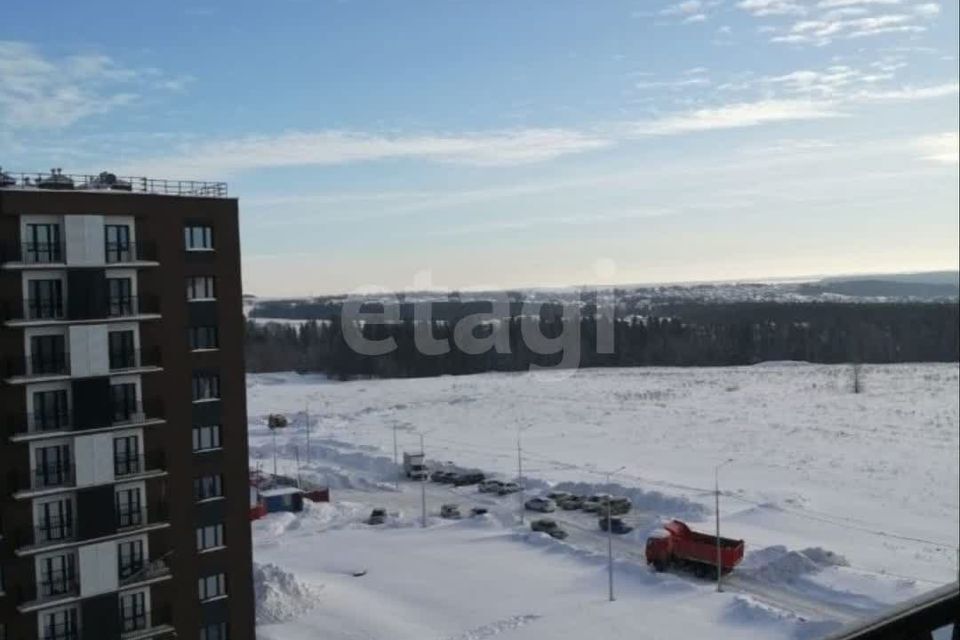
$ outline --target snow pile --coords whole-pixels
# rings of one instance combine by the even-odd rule
[[[780,544],[762,549],[748,555],[741,566],[741,569],[752,574],[755,578],[772,583],[789,583],[800,577],[816,573],[828,567],[848,566],[846,559],[839,554],[817,547],[796,551],[790,551]]]
[[[294,619],[316,607],[319,589],[300,580],[293,574],[285,571],[271,563],[261,564],[255,562],[253,568],[253,581],[257,624],[279,623]]]

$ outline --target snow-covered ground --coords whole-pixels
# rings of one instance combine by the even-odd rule
[[[254,538],[261,602],[261,638],[519,638],[603,636],[613,638],[759,638],[818,637],[830,629],[955,578],[958,531],[958,450],[960,446],[960,370],[955,363],[865,367],[863,394],[850,393],[849,368],[779,362],[742,368],[688,369],[598,369],[564,373],[500,374],[408,380],[333,382],[314,376],[266,374],[248,376],[251,463],[272,471],[272,436],[265,427],[266,413],[287,413],[293,424],[277,438],[280,471],[295,473],[298,452],[304,481],[333,486],[334,505],[313,505],[301,516],[275,515],[255,524]],[[518,523],[519,497],[491,498],[470,489],[427,484],[428,528],[419,529],[420,488],[406,481],[395,490],[394,434],[400,451],[417,449],[423,432],[428,458],[515,478],[518,430],[522,432],[524,477],[532,493],[554,486],[584,492],[608,491],[631,496],[636,507],[627,519],[637,530],[616,540],[618,602],[606,603],[605,539],[589,515],[563,511],[557,518],[572,535],[564,544],[529,533]],[[715,466],[727,460],[719,474],[723,534],[746,539],[748,555],[720,595],[692,577],[652,574],[643,564],[644,537],[666,518],[678,517],[711,532]],[[450,524],[434,517],[442,501],[489,507],[489,517]],[[393,513],[387,528],[372,528],[360,522],[372,506],[385,506]],[[310,409],[310,458],[307,462],[304,411]],[[606,486],[604,472],[624,467]]]

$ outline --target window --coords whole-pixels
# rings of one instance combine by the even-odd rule
[[[189,251],[194,251],[213,250],[213,231],[212,226],[200,225],[185,226],[185,248]]]
[[[40,640],[77,640],[80,636],[79,616],[77,607],[71,607],[50,612],[46,612],[42,614],[41,619]]]
[[[219,473],[214,475],[202,476],[194,479],[194,496],[195,500],[199,501],[223,496],[222,485],[222,477]]]
[[[114,438],[113,442],[114,456],[114,468],[115,476],[121,476],[134,474],[142,471],[141,458],[139,454],[139,437],[134,435],[120,437]]]
[[[203,601],[226,595],[225,573],[219,573],[199,578],[198,583],[199,599]]]
[[[219,381],[219,376],[215,374],[201,373],[194,373],[192,381],[192,396],[194,401],[217,399],[220,397]]]
[[[215,298],[215,280],[213,276],[191,276],[186,278],[187,300],[209,300]]]
[[[76,560],[72,552],[47,556],[39,561],[40,573],[40,582],[38,586],[39,593],[43,597],[68,594],[76,588]]]
[[[125,330],[123,331],[111,331],[108,335],[108,342],[109,364],[111,370],[132,368],[137,366],[137,356],[135,348],[134,330]]]
[[[63,317],[63,306],[62,283],[60,279],[33,279],[28,281],[28,295],[25,318],[29,320],[40,319],[58,319]]]
[[[35,488],[40,489],[48,487],[62,486],[72,482],[72,468],[70,446],[66,444],[38,447],[34,451]]]
[[[130,227],[127,225],[105,225],[105,262],[110,263],[129,262],[133,260]]]
[[[126,316],[135,314],[135,301],[132,294],[132,278],[107,278],[108,300],[108,312],[111,317]]]
[[[189,343],[191,350],[210,349],[216,349],[218,346],[218,332],[216,326],[189,327]]]
[[[135,576],[141,572],[144,566],[143,541],[138,539],[120,542],[117,547],[118,559],[118,576],[121,581]]]
[[[36,509],[36,531],[35,542],[39,544],[49,542],[67,540],[73,537],[73,503],[71,498],[60,498],[37,504]]]
[[[59,224],[27,224],[26,229],[24,249],[24,261],[28,263],[45,263],[62,262],[62,248]]]
[[[206,625],[201,628],[200,640],[228,640],[227,629],[227,622],[220,622]]]
[[[115,514],[118,528],[122,528],[142,525],[144,520],[144,511],[142,507],[141,492],[138,487],[123,489],[117,489],[115,495]]]
[[[200,551],[224,546],[223,536],[224,530],[222,524],[215,524],[196,528],[196,538],[197,550]]]
[[[32,431],[46,431],[66,428],[69,424],[69,418],[68,397],[66,388],[57,390],[33,392],[33,413],[29,420],[29,426]]]
[[[111,385],[112,414],[114,423],[131,422],[135,416],[138,410],[136,383],[123,383]]]
[[[142,591],[123,594],[119,596],[119,614],[121,625],[121,632],[124,633],[145,629],[147,626],[146,593]]]
[[[197,452],[217,449],[221,448],[221,425],[201,426],[194,425],[192,429],[193,443],[193,451]]]
[[[31,337],[30,373],[34,375],[43,374],[63,374],[68,373],[65,335],[44,335]]]

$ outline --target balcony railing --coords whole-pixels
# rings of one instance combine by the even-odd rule
[[[109,367],[111,372],[142,367],[156,366],[160,366],[160,353],[159,349],[121,349],[109,351]]]
[[[94,302],[90,297],[79,301],[71,301],[69,306],[62,300],[36,299],[28,299],[0,305],[0,319],[7,321],[78,320],[88,320],[102,318],[118,318],[159,313],[159,299],[155,296],[109,296],[105,302]]]
[[[6,377],[19,376],[26,376],[35,377],[51,375],[70,375],[70,358],[67,352],[60,353],[40,355],[35,353],[30,356],[7,358],[5,365],[5,373]]]
[[[227,183],[223,182],[161,179],[144,177],[132,177],[118,176],[104,171],[98,175],[88,174],[69,174],[56,170],[52,172],[17,172],[4,170],[0,188],[29,190],[42,189],[95,191],[107,190],[191,197],[209,197],[228,198]]]
[[[21,529],[17,535],[17,547],[23,547],[45,545],[71,541],[76,537],[75,522],[73,518],[56,518],[41,523],[37,526],[27,529]]]
[[[76,595],[79,590],[79,581],[76,571],[70,570],[65,571],[61,570],[42,574],[37,584],[37,590],[39,598],[47,598]]]
[[[37,526],[20,528],[15,532],[15,543],[18,548],[40,547],[79,540],[89,537],[81,532],[76,518],[55,518],[48,521],[40,522]],[[124,506],[114,508],[114,527],[112,531],[102,531],[97,536],[128,531],[132,529],[162,523],[168,521],[168,509],[165,501],[159,499],[148,506],[140,505],[132,508]]]
[[[119,582],[120,586],[126,586],[135,583],[162,577],[170,574],[171,570],[167,562],[166,556],[158,556],[149,561],[144,561],[142,565],[135,570],[119,577]]]
[[[148,242],[107,242],[105,245],[105,262],[109,264],[148,261],[156,261],[156,248],[155,244]]]
[[[0,262],[16,262],[33,265],[64,263],[65,254],[65,246],[63,242],[26,242],[28,243],[10,244],[0,249]]]
[[[11,414],[7,415],[7,433],[11,436],[75,430],[74,415],[68,410],[57,411]],[[135,425],[153,420],[162,419],[164,415],[163,404],[159,399],[148,399],[147,401],[115,405],[110,415],[111,419],[100,425],[90,425],[86,428]]]
[[[145,611],[131,612],[124,611],[121,607],[120,616],[120,639],[133,635],[138,635],[137,632],[145,631],[165,626],[169,626],[173,623],[169,607],[160,606]]]
[[[46,625],[42,626],[39,632],[38,640],[80,640],[81,636],[80,624],[70,622],[68,623],[59,623]]]
[[[117,296],[108,298],[107,305],[107,311],[108,317],[124,317],[145,314],[152,314],[159,313],[159,300],[154,296]]]
[[[142,454],[127,456],[114,456],[114,474],[116,478],[120,478],[140,474],[150,471],[164,470],[165,466],[165,458],[162,451],[155,451]]]

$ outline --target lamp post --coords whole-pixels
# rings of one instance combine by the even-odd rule
[[[606,506],[607,541],[608,561],[608,595],[610,603],[615,600],[614,591],[614,572],[612,548],[612,507],[611,502],[608,498]],[[610,485],[612,476],[624,470],[626,466],[621,466],[620,468],[606,473],[606,485]]]
[[[421,478],[420,484],[421,492],[421,524],[422,528],[426,528],[426,496],[425,492],[426,480],[426,473]],[[419,432],[420,446],[420,451],[424,456],[425,460],[424,436],[424,432]]]
[[[393,459],[396,469],[395,484],[395,488],[399,490],[399,481],[401,473],[401,470],[399,466],[398,455],[397,428],[397,423],[393,421],[392,435],[393,433]],[[422,451],[422,444],[421,449]]]
[[[519,494],[520,502],[519,506],[520,514],[520,522],[522,526],[525,522],[525,491],[523,475],[522,460],[522,443],[521,436],[523,431],[530,428],[531,424],[522,428],[518,423],[517,434],[517,451],[518,473],[518,482],[520,489]]]
[[[733,462],[733,458],[729,458],[715,466],[715,506],[716,528],[716,557],[717,579],[717,592],[722,592],[722,555],[720,529],[720,518],[719,499],[720,495],[719,486],[719,469],[729,463]]]

